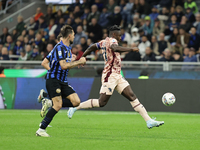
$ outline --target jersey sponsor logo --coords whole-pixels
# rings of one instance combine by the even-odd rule
[[[58,55],[61,56],[62,56],[62,52],[60,51],[58,51]]]

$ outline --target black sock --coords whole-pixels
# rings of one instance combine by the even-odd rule
[[[49,93],[43,92],[43,97],[49,97],[48,94]]]
[[[57,111],[53,108],[50,108],[50,109],[47,113],[44,119],[42,120],[40,128],[42,129],[46,129],[46,128],[50,123],[55,115],[56,115]]]
[[[62,107],[74,107],[70,100],[66,98],[63,98],[62,100],[63,102]]]

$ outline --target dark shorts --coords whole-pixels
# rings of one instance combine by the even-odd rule
[[[48,92],[50,98],[53,98],[57,96],[62,96],[62,98],[65,98],[74,93],[75,93],[74,89],[67,83],[62,82],[56,79],[47,79],[46,82],[46,88]]]

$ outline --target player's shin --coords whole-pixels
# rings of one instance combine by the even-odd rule
[[[96,107],[100,107],[99,102],[99,100],[97,99],[90,99],[86,101],[81,103],[80,104],[77,108],[76,106],[77,111],[79,109],[87,109]]]
[[[130,102],[135,111],[136,111],[143,117],[145,121],[147,121],[151,119],[148,114],[144,106],[140,103],[138,99],[134,99],[136,100]]]

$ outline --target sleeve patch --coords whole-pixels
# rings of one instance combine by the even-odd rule
[[[62,56],[62,52],[60,51],[58,51],[58,55],[61,56]]]

